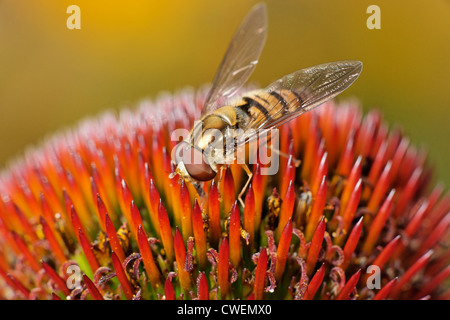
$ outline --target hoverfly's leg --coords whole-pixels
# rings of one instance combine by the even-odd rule
[[[285,153],[278,149],[277,149],[271,145],[268,147],[274,152],[278,154],[278,155],[288,159],[292,156],[290,155]],[[294,162],[295,167],[299,167],[301,163],[301,160],[297,159],[293,157],[292,158],[292,159]]]
[[[242,197],[250,183],[252,179],[253,175],[252,171],[248,168],[247,164],[243,163],[245,164],[241,164],[241,165],[247,174],[248,175],[248,179],[246,183],[242,189],[239,194],[238,199],[242,206],[243,207],[245,207],[245,205],[242,199]]]

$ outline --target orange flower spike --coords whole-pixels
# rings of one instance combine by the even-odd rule
[[[276,230],[275,236],[278,241],[284,229],[288,222],[289,221],[291,220],[294,208],[295,202],[295,192],[293,180],[291,180],[284,196],[281,208],[281,212],[279,217],[278,226]]]
[[[325,273],[325,268],[323,263],[322,265],[316,272],[309,283],[306,291],[304,296],[302,300],[312,300],[323,281]]]
[[[251,247],[253,247],[254,238],[255,232],[255,202],[254,193],[253,189],[252,184],[250,184],[247,191],[244,203],[245,204],[244,211],[244,219],[243,223],[244,229],[248,232],[249,236],[249,242]]]
[[[45,262],[41,261],[41,264],[47,275],[64,295],[66,297],[70,295],[70,291],[66,285],[66,281],[60,277],[56,271],[49,265]]]
[[[321,182],[323,178],[323,177],[327,175],[328,165],[328,153],[324,152],[322,157],[316,168],[315,173],[313,176],[313,182],[311,186],[311,190],[312,194],[317,194]]]
[[[336,300],[348,300],[350,296],[351,293],[356,286],[358,282],[361,275],[361,269],[359,269],[356,273],[352,275],[340,292],[336,298]]]
[[[285,267],[288,254],[291,242],[292,236],[293,227],[291,218],[289,218],[283,229],[281,234],[280,239],[277,250],[276,257],[275,277],[276,281],[280,281],[284,272]]]
[[[315,159],[320,142],[320,137],[317,128],[317,119],[313,118],[310,123],[308,135],[310,136],[306,141],[304,160],[303,160],[301,176],[305,179],[310,179],[313,171],[313,166],[316,160]]]
[[[229,234],[230,260],[233,266],[237,268],[239,265],[241,258],[241,231],[239,203],[236,200],[231,209],[230,218],[228,230]]]
[[[201,208],[195,198],[192,213],[192,219],[193,231],[195,242],[197,261],[200,269],[204,270],[206,266],[207,260],[206,251],[207,253],[207,245],[202,214]]]
[[[221,242],[219,251],[218,256],[218,269],[217,274],[218,272],[217,280],[218,282],[221,299],[226,299],[228,295],[230,287],[229,276],[229,247],[228,238],[224,237]]]
[[[357,183],[361,178],[362,161],[362,157],[360,155],[355,162],[355,163],[351,171],[344,188],[341,196],[340,201],[341,211],[344,211],[353,190],[354,190]]]
[[[369,229],[366,239],[362,248],[362,251],[368,254],[372,251],[385,224],[391,212],[393,205],[395,190],[393,189],[389,194],[382,205],[372,222]]]
[[[42,225],[44,235],[47,240],[50,247],[55,257],[61,265],[63,265],[67,259],[67,258],[63,249],[60,245],[58,241],[50,227],[45,218],[41,216],[40,220],[40,224]]]
[[[322,217],[315,231],[308,251],[306,260],[307,272],[308,275],[311,275],[317,262],[317,261],[323,241],[326,228],[326,224],[325,217]]]
[[[386,164],[387,160],[387,155],[386,155],[388,144],[386,141],[383,141],[380,146],[378,151],[374,156],[374,160],[373,162],[368,176],[368,180],[371,185],[376,185],[378,179],[382,171],[386,170],[385,169]],[[391,162],[389,159],[390,165],[391,167]],[[387,182],[390,183],[390,180]]]
[[[127,300],[132,300],[134,297],[134,291],[130,282],[128,276],[122,266],[122,262],[119,258],[114,251],[111,254],[112,262],[117,278],[119,281],[122,291],[124,295]]]
[[[390,185],[391,163],[392,162],[388,161],[380,176],[378,180],[374,182],[375,187],[370,198],[369,202],[367,207],[370,212],[375,213],[377,210],[381,202],[385,197],[387,191]]]
[[[156,187],[152,178],[151,177],[149,183],[148,200],[149,198],[150,207],[149,211],[154,212],[152,213],[156,218],[156,222],[159,222],[159,217],[158,213],[159,209],[160,197],[159,193]],[[155,223],[154,228],[157,233],[158,237],[160,233],[159,224],[159,223]]]
[[[193,234],[191,206],[190,197],[189,192],[184,180],[183,179],[180,188],[180,193],[179,197],[180,197],[181,220],[181,229],[183,237],[185,241]]]
[[[394,278],[384,285],[384,287],[379,290],[372,300],[385,300],[395,285],[398,279],[399,278]]]
[[[78,229],[78,238],[84,254],[89,265],[93,273],[95,273],[98,268],[100,267],[95,255],[92,249],[91,245],[89,241],[86,237],[82,229],[80,229],[82,228]]]
[[[363,227],[363,218],[365,217],[361,217],[355,225],[352,230],[347,240],[343,250],[344,258],[344,260],[340,267],[345,271],[351,261],[353,253],[355,250],[360,238]]]
[[[161,239],[163,244],[167,259],[169,263],[173,261],[174,257],[174,242],[173,235],[168,216],[167,212],[160,199],[158,210],[159,227],[161,234]]]
[[[221,234],[221,228],[220,221],[221,223],[220,210],[220,206],[218,189],[214,180],[212,181],[208,195],[208,208],[209,230],[209,234],[210,240],[212,245],[217,248]]]
[[[133,200],[133,198],[129,188],[127,184],[124,179],[121,179],[121,187],[123,200],[123,204],[126,211],[124,212],[123,213],[127,221],[130,222],[132,221],[131,213],[131,209],[130,205]],[[133,223],[130,224],[133,225]]]
[[[253,292],[254,294],[254,300],[260,300],[264,299],[264,294],[266,274],[268,259],[267,253],[267,249],[263,247],[260,251],[260,255],[259,255],[255,273],[254,288]]]
[[[138,227],[143,224],[141,215],[134,201],[135,200],[132,200],[130,205],[131,221],[133,234],[137,240]]]
[[[29,266],[34,270],[32,271],[39,272],[41,269],[41,267],[36,259],[33,254],[29,250],[27,245],[23,239],[16,232],[12,231],[11,234],[19,249],[22,253]]]
[[[231,210],[231,208],[235,199],[235,194],[234,181],[232,173],[230,168],[228,166],[223,177],[222,187],[222,191],[221,193],[223,201],[223,210],[224,214],[228,214]]]
[[[318,191],[313,202],[310,216],[307,224],[306,231],[306,241],[310,241],[312,237],[313,233],[317,226],[323,214],[323,211],[325,206],[327,187],[326,177],[324,176],[321,183]]]
[[[101,294],[98,289],[95,285],[89,278],[86,274],[83,274],[83,280],[93,300],[104,300],[103,296]]]
[[[139,225],[137,235],[138,244],[139,250],[141,254],[147,275],[154,288],[156,288],[160,285],[161,276],[160,272],[154,260],[148,240],[145,231],[141,225]]]
[[[198,300],[209,300],[209,289],[207,279],[204,272],[200,272],[198,277],[197,280],[197,296]]]
[[[413,277],[415,275],[420,271],[425,268],[425,267],[429,262],[434,252],[435,251],[431,250],[427,252],[417,260],[415,262],[400,278],[392,290],[389,296],[392,299],[396,299],[400,295],[403,288]]]
[[[175,255],[177,267],[177,271],[180,282],[182,287],[185,292],[190,292],[192,285],[189,272],[185,270],[186,254],[186,250],[183,238],[180,231],[179,231],[178,226],[175,231],[174,242]]]
[[[255,206],[255,229],[259,229],[261,221],[262,210],[264,198],[264,187],[263,178],[261,174],[261,167],[259,163],[257,163],[254,170],[253,175],[252,182],[254,194]]]
[[[125,260],[125,254],[119,241],[115,227],[108,214],[106,212],[105,219],[105,226],[107,235],[112,251],[114,251],[121,263]]]
[[[290,155],[285,168],[284,173],[280,182],[280,195],[285,195],[288,188],[291,182],[291,181],[295,181],[295,175],[296,169],[293,157],[294,156]]]

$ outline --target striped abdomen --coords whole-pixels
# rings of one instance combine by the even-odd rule
[[[255,91],[247,94],[234,106],[239,110],[238,114],[242,114],[244,119],[243,124],[242,122],[240,128],[261,128],[262,124],[267,125],[288,114],[297,111],[303,102],[302,98],[296,92],[289,90],[280,90],[271,92],[261,91]]]

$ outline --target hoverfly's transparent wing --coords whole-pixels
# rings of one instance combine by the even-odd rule
[[[265,4],[256,4],[246,17],[235,34],[230,44],[218,70],[202,111],[202,115],[206,114],[216,109],[221,106],[219,100],[228,98],[235,94],[249,78],[257,63],[265,42],[267,27],[267,13]]]
[[[265,117],[260,116],[254,119],[251,118],[244,126],[244,134],[240,136],[236,142],[236,147],[255,139],[260,134],[266,133],[271,129],[275,128],[296,117],[333,98],[348,88],[357,78],[361,72],[362,68],[362,63],[358,61],[340,61],[315,66],[300,70],[285,76],[269,85],[264,91],[277,98],[277,102],[270,105],[266,104]],[[282,97],[290,96],[288,102]]]

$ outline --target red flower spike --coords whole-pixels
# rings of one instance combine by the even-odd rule
[[[60,300],[62,299],[53,292],[52,293],[52,300]]]
[[[317,225],[322,217],[323,212],[325,205],[326,196],[327,188],[327,184],[326,177],[324,176],[321,183],[317,194],[315,198],[313,203],[309,220],[307,224],[306,231],[306,241],[310,241],[312,237],[313,233],[317,226]]]
[[[275,279],[279,282],[284,272],[288,254],[290,247],[292,236],[293,227],[291,218],[290,217],[285,226],[281,234],[276,254]]]
[[[142,225],[139,225],[137,235],[138,244],[141,255],[146,271],[148,277],[154,288],[158,287],[160,283],[161,275],[159,270],[154,260],[149,243],[148,242],[147,237]]]
[[[177,226],[175,231],[174,242],[175,260],[176,258],[177,270],[178,275],[182,287],[185,292],[189,292],[192,286],[189,272],[185,271],[186,254],[186,250],[183,238]]]
[[[351,194],[348,202],[342,215],[343,217],[343,228],[344,232],[348,232],[351,226],[351,224],[355,215],[358,205],[360,201],[362,188],[362,181],[360,178]]]
[[[165,282],[164,288],[165,300],[176,300],[175,291],[173,285],[171,281],[171,277],[167,277],[166,281]]]
[[[93,273],[100,267],[97,260],[95,255],[92,250],[92,247],[89,241],[81,228],[79,229],[78,230],[78,236],[79,242],[81,246],[87,261]]]
[[[238,202],[236,201],[233,205],[231,209],[229,227],[229,234],[230,260],[234,267],[238,267],[241,259],[241,241],[240,239],[241,235],[240,214]]]
[[[325,217],[322,217],[316,229],[312,238],[310,247],[308,251],[306,260],[307,272],[308,276],[311,275],[317,262],[317,261],[323,241],[326,228],[326,224]]]
[[[340,267],[345,271],[351,261],[352,256],[358,244],[361,234],[363,226],[363,217],[361,217],[355,225],[352,230],[347,240],[343,250],[344,256],[344,260],[341,266]]]
[[[292,217],[295,203],[295,192],[293,180],[291,180],[284,196],[281,208],[281,212],[279,217],[278,226],[276,232],[276,240],[280,239],[280,237],[285,227],[285,226]]]
[[[83,280],[86,286],[86,287],[90,294],[93,300],[104,300],[103,296],[101,294],[98,289],[95,285],[89,278],[88,276],[84,274],[83,276]]]
[[[181,228],[183,239],[187,240],[193,234],[192,219],[190,196],[186,185],[183,179],[180,188],[180,194],[181,224]]]
[[[323,281],[325,273],[325,268],[323,263],[322,265],[316,272],[309,283],[307,289],[303,298],[303,300],[312,300]]]
[[[254,291],[254,300],[261,300],[264,298],[264,294],[266,274],[268,258],[267,253],[267,249],[263,247],[260,251],[255,273],[254,288],[253,293]]]
[[[347,204],[349,200],[353,190],[354,190],[357,183],[361,178],[362,161],[362,157],[360,155],[355,162],[355,163],[351,171],[344,188],[340,199],[340,205],[341,211],[344,211]]]
[[[70,208],[70,216],[72,227],[74,230],[78,230],[81,229],[85,235],[86,239],[87,237],[88,242],[90,242],[89,236],[85,234],[84,228],[75,209],[73,205]],[[75,232],[78,241],[79,241],[78,232]]]
[[[366,253],[370,253],[374,247],[383,228],[391,212],[393,205],[395,190],[392,190],[387,197],[378,212],[370,226],[366,239],[363,246],[362,251]]]
[[[60,245],[56,237],[46,220],[41,215],[40,222],[42,226],[44,235],[47,240],[52,251],[55,257],[61,265],[64,264],[67,259],[67,258],[63,249]]]
[[[209,300],[209,289],[207,279],[204,272],[200,272],[197,280],[197,296],[198,300]]]
[[[432,293],[438,287],[442,284],[443,284],[446,279],[450,277],[450,266],[448,266],[438,274],[430,281],[424,286],[416,296],[416,299],[420,299],[420,298]]]
[[[12,231],[11,233],[19,249],[22,253],[30,267],[36,272],[39,272],[41,268],[38,262],[28,248],[27,244],[25,242],[16,232]]]
[[[370,170],[368,177],[368,180],[371,185],[376,185],[379,178],[380,174],[384,169],[385,171],[387,157],[386,152],[388,143],[385,141],[383,141],[379,148],[378,152],[375,154],[373,163]],[[390,165],[391,167],[391,161],[389,161]],[[390,181],[389,179],[388,183],[389,185]]]
[[[255,199],[252,184],[250,184],[247,191],[244,203],[245,204],[244,211],[244,219],[243,223],[244,229],[248,232],[249,236],[249,241],[251,249],[252,249],[254,244],[255,228]]]
[[[30,298],[30,291],[16,278],[10,274],[6,274],[6,278],[10,279],[6,282],[13,288],[15,288],[22,293],[27,300],[31,299]],[[4,272],[1,270],[0,272],[3,278],[4,277],[5,278]]]
[[[396,179],[405,154],[408,148],[410,141],[408,138],[404,137],[397,146],[395,150],[395,154],[393,155],[392,162],[391,181],[393,181]]]
[[[217,279],[218,283],[220,292],[220,297],[224,300],[228,296],[230,287],[229,276],[229,247],[228,238],[224,237],[221,242],[219,251],[218,256],[218,269],[217,274],[218,272]]]
[[[203,218],[201,209],[196,199],[195,198],[192,213],[192,219],[193,231],[195,242],[197,261],[200,269],[204,270],[206,266],[207,260],[206,251],[207,253],[207,243],[205,234]]]
[[[230,211],[235,199],[235,194],[234,181],[232,173],[230,168],[228,166],[226,170],[225,169],[225,174],[223,178],[222,187],[222,191],[221,193],[223,201],[223,212],[227,215]]]
[[[345,285],[339,293],[337,297],[336,296],[336,300],[348,300],[353,289],[355,289],[361,275],[361,269],[360,269],[354,274],[353,274],[351,278],[347,281]]]
[[[212,180],[208,196],[208,207],[209,229],[209,234],[210,240],[213,246],[217,247],[221,234],[221,228],[220,223],[221,219],[220,212],[220,208],[219,195],[217,187],[214,180]]]
[[[159,227],[161,234],[161,238],[164,248],[166,255],[166,259],[170,262],[172,262],[174,258],[174,248],[173,250],[174,241],[172,231],[166,209],[160,199],[158,210]]]
[[[65,281],[59,276],[55,270],[46,263],[42,261],[41,260],[41,264],[47,275],[55,284],[58,288],[64,295],[65,297],[70,296],[70,291],[67,286]]]
[[[315,169],[314,179],[312,184],[311,189],[312,194],[317,194],[318,191],[323,178],[323,177],[327,175],[328,167],[328,156],[327,152],[324,152],[323,156],[321,158],[320,163],[319,161],[316,171]]]
[[[375,187],[370,198],[367,208],[371,212],[375,214],[381,202],[385,197],[388,189],[390,185],[391,163],[392,162],[388,161],[380,177],[375,183]]]
[[[116,230],[113,223],[109,217],[109,216],[106,212],[105,217],[105,226],[107,235],[112,251],[114,251],[116,256],[117,256],[121,264],[125,259],[125,254],[121,245],[118,238]]]
[[[445,235],[448,231],[450,224],[450,213],[448,213],[440,222],[435,228],[431,234],[425,239],[416,252],[416,253],[413,257],[414,261],[415,260],[419,259],[420,255],[434,247]]]
[[[280,182],[280,195],[285,195],[288,188],[291,183],[292,180],[292,183],[295,179],[295,176],[296,168],[293,157],[291,154],[286,164],[286,167],[282,176],[283,178]]]
[[[394,278],[384,285],[384,287],[379,290],[372,300],[385,300],[388,296],[392,289],[395,285],[398,279],[399,278]]]
[[[406,209],[406,207],[414,196],[419,185],[422,174],[422,168],[418,167],[413,173],[407,183],[405,187],[400,194],[394,210],[394,216],[399,217],[402,212]]]
[[[103,232],[106,232],[105,218],[108,213],[105,205],[102,199],[98,193],[96,196],[96,198],[98,214],[100,221],[100,226]]]
[[[400,278],[392,290],[389,296],[390,298],[395,299],[400,295],[403,288],[412,278],[415,275],[426,266],[431,259],[431,258],[433,254],[433,250],[430,250],[417,260]]]
[[[351,133],[349,136],[345,145],[345,149],[339,160],[339,161],[336,172],[340,175],[343,176],[348,176],[350,173],[353,164],[354,158],[354,144],[355,132],[353,129]]]
[[[132,300],[134,296],[134,291],[126,273],[122,266],[122,262],[113,250],[111,253],[112,262],[115,272],[120,284],[122,291],[124,295],[127,300]]]

